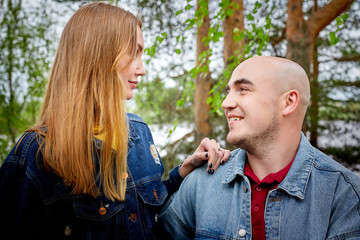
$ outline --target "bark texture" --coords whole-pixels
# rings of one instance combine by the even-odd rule
[[[235,13],[231,16],[227,16],[224,20],[223,24],[224,28],[224,51],[223,49],[225,68],[231,63],[230,58],[234,53],[237,49],[242,55],[244,52],[243,47],[245,44],[245,39],[244,39],[240,41],[235,41],[234,38],[234,29],[236,28],[240,30],[240,31],[244,31],[244,14],[243,16],[244,11],[243,0],[233,0],[232,2],[239,6],[238,9],[232,8],[233,12]]]
[[[194,110],[195,124],[195,132],[196,130],[195,138],[195,143],[198,144],[201,140],[203,138],[210,135],[211,129],[209,121],[210,115],[210,107],[207,103],[207,99],[209,96],[209,92],[211,88],[211,75],[208,67],[206,72],[202,72],[198,74],[195,80]],[[197,49],[196,53],[197,57],[197,67],[202,67],[207,64],[207,58],[206,61],[201,61],[199,58],[200,54],[204,52],[209,50],[209,45],[202,41],[208,34],[210,26],[210,19],[208,15],[203,17],[203,23],[198,27],[197,31],[198,31],[196,40],[197,44]],[[200,7],[199,0],[197,0],[197,9],[201,8]]]

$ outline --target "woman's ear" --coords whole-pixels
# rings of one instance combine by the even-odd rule
[[[294,89],[292,89],[285,93],[284,94],[284,108],[282,112],[283,116],[287,116],[294,112],[298,106],[300,100],[299,98],[299,94],[298,90]]]

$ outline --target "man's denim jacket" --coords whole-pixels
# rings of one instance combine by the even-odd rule
[[[126,193],[126,200],[122,202],[117,201],[113,202],[103,196],[95,198],[85,195],[73,195],[70,188],[64,185],[62,179],[51,173],[46,172],[41,166],[42,162],[41,153],[37,163],[36,158],[39,146],[39,139],[35,133],[28,133],[14,148],[6,158],[0,169],[0,213],[1,219],[0,230],[2,237],[8,236],[12,239],[139,239],[154,239],[152,228],[156,221],[157,215],[167,198],[178,189],[183,179],[179,173],[178,167],[174,168],[170,174],[169,180],[163,182],[161,178],[164,171],[164,167],[153,142],[151,133],[147,125],[136,115],[128,114],[129,128],[128,163],[129,174]],[[93,147],[100,148],[102,142],[96,139]],[[97,156],[94,160],[98,162]]]
[[[270,191],[266,199],[264,214],[265,220],[266,239],[271,240],[278,239],[282,240],[309,239],[313,240],[334,239],[360,239],[360,178],[310,145],[306,138],[302,135],[301,142],[295,159],[286,177],[275,190]],[[244,164],[246,160],[246,152],[240,148],[231,153],[229,160],[224,166],[220,166],[213,175],[206,174],[204,169],[199,168],[194,171],[185,179],[177,193],[172,196],[159,216],[159,223],[176,239],[252,239],[251,214],[251,189],[249,180],[244,174]]]

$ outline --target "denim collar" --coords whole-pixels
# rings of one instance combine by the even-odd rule
[[[310,175],[312,169],[314,165],[315,157],[314,158],[315,153],[313,148],[306,138],[302,132],[301,137],[299,148],[294,161],[287,175],[283,181],[279,184],[278,189],[282,189],[290,195],[297,197],[304,200],[306,188]],[[245,162],[247,158],[245,150],[241,149],[236,149],[231,153],[230,157],[233,160],[229,162],[228,168],[223,179],[222,183],[226,184],[231,182],[238,176],[244,177],[244,168]]]

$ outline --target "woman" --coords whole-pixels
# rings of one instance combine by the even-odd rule
[[[65,27],[61,38],[51,74],[41,114],[35,126],[27,130],[5,160],[0,170],[0,212],[1,216],[0,233],[9,235],[11,239],[25,238],[38,239],[153,239],[152,228],[156,221],[157,214],[169,196],[177,190],[183,178],[196,167],[208,160],[208,173],[213,173],[222,161],[227,159],[229,152],[220,149],[215,140],[204,139],[194,154],[186,159],[183,164],[172,170],[167,181],[160,181],[164,168],[154,144],[149,128],[139,116],[125,113],[125,99],[131,99],[138,82],[137,77],[146,74],[141,59],[143,53],[144,43],[141,31],[141,21],[132,14],[120,8],[102,3],[92,3],[82,7],[74,14]]]

